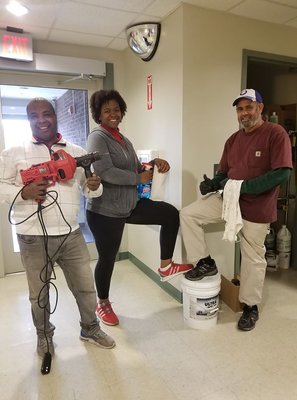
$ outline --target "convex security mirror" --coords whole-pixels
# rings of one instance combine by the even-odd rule
[[[139,57],[144,61],[148,61],[152,59],[157,49],[159,41],[161,28],[161,23],[138,23],[127,28],[126,32],[128,44],[131,50]]]

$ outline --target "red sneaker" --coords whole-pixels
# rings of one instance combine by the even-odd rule
[[[172,261],[168,266],[161,268],[161,266],[158,270],[160,277],[161,281],[167,281],[176,276],[180,274],[181,274],[185,273],[193,268],[193,264],[179,264],[175,263]]]
[[[111,325],[118,325],[119,323],[118,317],[116,315],[113,310],[110,302],[108,301],[107,301],[102,303],[98,303],[96,309],[96,313],[98,317],[104,324]]]

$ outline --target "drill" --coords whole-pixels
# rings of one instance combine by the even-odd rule
[[[20,174],[24,185],[45,179],[49,181],[49,186],[55,185],[56,181],[60,181],[65,182],[73,178],[75,171],[77,167],[83,167],[87,178],[93,175],[90,168],[92,163],[100,159],[99,152],[88,153],[88,154],[78,157],[73,157],[68,153],[62,149],[60,149],[51,154],[51,160],[46,162],[34,165],[25,170],[20,170]]]
[[[88,178],[92,176],[92,173],[90,167],[92,163],[100,159],[100,157],[99,152],[93,152],[79,157],[75,157],[76,165],[76,167],[83,167],[85,171],[85,176]]]

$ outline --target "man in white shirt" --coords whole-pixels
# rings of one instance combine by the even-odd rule
[[[49,300],[49,291],[55,278],[54,263],[58,264],[64,273],[68,286],[75,298],[80,312],[81,339],[97,345],[103,348],[111,348],[115,346],[114,340],[101,330],[95,314],[96,304],[96,295],[92,271],[89,262],[89,255],[86,244],[77,221],[80,204],[80,196],[81,190],[87,198],[98,197],[102,194],[102,186],[100,178],[94,175],[86,179],[84,169],[80,167],[76,168],[73,177],[65,181],[56,181],[52,186],[49,179],[35,179],[24,185],[20,171],[26,170],[32,166],[50,161],[52,153],[62,149],[74,158],[84,156],[87,152],[80,147],[65,140],[57,130],[57,118],[53,105],[44,98],[32,99],[27,106],[27,114],[33,136],[31,140],[6,149],[2,152],[0,162],[0,199],[13,205],[12,219],[16,229],[22,261],[27,277],[33,322],[37,333],[37,353],[43,357],[46,353],[54,354],[53,336],[55,327],[50,321],[51,308]]]

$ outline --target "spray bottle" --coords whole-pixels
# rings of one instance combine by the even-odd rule
[[[146,183],[141,183],[137,185],[137,194],[139,199],[144,198],[145,198],[149,199],[151,196],[151,192],[152,182],[144,182]],[[144,168],[144,169],[148,171],[153,169],[153,167],[151,164],[147,163],[142,163],[142,165]]]

